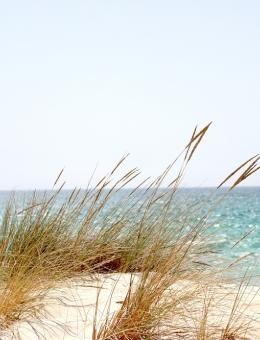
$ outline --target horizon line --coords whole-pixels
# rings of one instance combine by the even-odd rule
[[[0,187],[0,192],[9,192],[30,191],[54,191],[59,189],[60,188],[55,188],[51,187],[53,188],[30,188],[24,189],[26,188],[18,189],[1,189]],[[215,186],[180,186],[177,188],[182,189],[217,189],[217,185]],[[61,189],[61,191],[72,191],[76,189],[84,191],[85,190],[94,189],[94,187],[88,188],[80,187],[74,186],[76,187]],[[242,185],[235,188],[233,189],[252,188],[260,188],[260,185]],[[118,190],[134,190],[137,188],[133,187],[129,187],[125,188],[117,189]],[[232,186],[224,186],[219,188],[220,189],[227,189],[231,187]],[[136,190],[142,189],[146,189],[149,187],[141,187]],[[167,189],[167,187],[163,187],[163,186],[158,189]],[[108,187],[105,189],[109,190],[112,188]]]

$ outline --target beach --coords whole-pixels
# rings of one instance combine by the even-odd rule
[[[141,188],[143,181],[129,189],[123,189],[141,174],[136,167],[115,177],[127,156],[122,157],[109,173],[89,189],[63,191],[62,170],[55,181],[53,190],[36,192],[28,191],[9,196],[4,192],[0,211],[1,225],[0,252],[1,271],[0,294],[1,339],[33,340],[38,339],[127,340],[158,339],[221,340],[260,339],[259,326],[259,249],[259,210],[260,192],[258,188],[242,189],[237,188],[255,169],[259,156],[254,156],[247,160],[224,179],[217,188],[203,189],[185,189],[179,187],[194,152],[211,124],[208,124],[199,131],[195,130],[182,155],[183,161],[177,177],[172,176],[172,162],[156,180],[151,179],[148,188]],[[231,177],[234,181],[230,188],[222,187]],[[236,178],[238,170],[243,173]]]
[[[14,323],[10,328],[1,333],[1,339],[5,340],[14,339],[28,340],[49,339],[62,339],[66,340],[73,339],[83,339],[88,340],[95,339],[93,329],[94,325],[97,331],[105,321],[107,316],[112,317],[120,308],[128,290],[131,274],[119,274],[102,274],[93,279],[88,278],[69,281],[60,286],[50,290],[42,302],[42,309],[41,316],[36,318],[31,317],[26,320]],[[235,339],[260,339],[260,295],[258,287],[248,286],[244,292],[236,312],[238,319],[234,318],[233,322],[237,322],[237,326],[241,325],[245,330],[241,332],[241,336]],[[195,298],[190,305],[182,306],[180,300],[180,307],[186,310],[186,318],[176,317],[170,314],[160,323],[161,331],[164,327],[169,334],[161,337],[163,339],[195,339],[196,329],[195,319],[201,320],[204,307],[199,298]],[[221,330],[226,326],[238,292],[238,287],[232,285],[223,287],[215,287],[207,322],[214,330],[215,335],[209,333],[209,339],[220,339]],[[195,283],[187,282],[179,282],[166,292],[169,296],[173,293],[192,287]],[[140,274],[133,274],[135,283],[137,283]],[[189,320],[188,315],[192,316]]]

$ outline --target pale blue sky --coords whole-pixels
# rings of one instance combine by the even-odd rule
[[[65,0],[25,1],[0,1],[0,97],[0,142],[1,166],[0,189],[46,188],[51,186],[54,178],[61,168],[65,166],[65,177],[69,187],[86,185],[90,173],[98,162],[98,174],[104,174],[125,152],[130,152],[129,167],[135,165],[141,168],[145,175],[157,175],[164,167],[181,149],[196,124],[204,125],[213,119],[213,125],[204,144],[194,160],[184,185],[215,185],[234,167],[260,150],[260,1],[221,0],[215,1],[134,0],[72,1]],[[248,180],[247,185],[260,185],[259,173]]]

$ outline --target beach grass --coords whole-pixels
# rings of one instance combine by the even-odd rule
[[[173,339],[219,339],[233,340],[245,333],[242,315],[238,313],[240,297],[243,293],[242,287],[236,299],[225,327],[210,326],[209,315],[214,299],[215,289],[220,289],[218,285],[225,285],[230,278],[225,277],[225,272],[229,269],[216,267],[207,261],[208,257],[214,257],[214,247],[208,244],[207,220],[211,212],[227,194],[259,169],[257,164],[259,156],[254,156],[233,171],[220,183],[219,188],[231,180],[230,186],[217,201],[211,205],[200,219],[193,219],[190,207],[186,207],[181,220],[172,218],[172,208],[184,175],[199,145],[205,136],[210,124],[199,130],[195,129],[188,143],[178,157],[154,180],[139,180],[133,189],[125,190],[125,196],[112,203],[118,191],[138,181],[141,173],[137,168],[131,169],[117,179],[117,170],[125,163],[126,155],[117,163],[110,173],[99,180],[95,185],[90,181],[87,190],[75,189],[61,199],[64,183],[60,184],[63,173],[58,174],[52,191],[35,193],[21,205],[14,194],[7,205],[1,222],[0,257],[0,311],[1,329],[6,329],[18,320],[26,320],[32,317],[40,318],[44,306],[42,302],[48,291],[69,279],[80,278],[90,280],[101,274],[130,273],[129,288],[119,310],[111,316],[107,316],[101,325],[93,322],[93,340],[115,340],[160,339],[166,338]],[[201,306],[198,317],[185,308],[197,300]],[[135,276],[136,272],[139,278],[136,283]]]

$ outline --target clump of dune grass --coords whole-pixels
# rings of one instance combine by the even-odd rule
[[[207,296],[201,299],[203,304],[201,317],[196,321],[193,331],[191,327],[185,332],[185,325],[181,324],[184,329],[179,329],[179,321],[185,314],[185,304],[195,300],[201,294],[206,284],[206,288],[215,286],[214,280],[220,280],[219,274],[223,272],[203,262],[200,258],[200,254],[206,255],[209,250],[202,246],[203,234],[205,230],[205,223],[214,205],[210,208],[204,216],[188,230],[184,226],[171,232],[177,232],[178,236],[173,239],[168,234],[165,241],[161,238],[160,230],[164,235],[168,209],[171,204],[183,174],[194,152],[207,130],[208,126],[196,135],[196,129],[188,145],[183,166],[172,186],[168,185],[170,193],[164,207],[164,212],[158,219],[156,224],[160,226],[157,230],[158,237],[153,238],[152,248],[147,249],[147,256],[142,258],[140,279],[136,287],[130,282],[129,290],[120,309],[110,321],[106,320],[97,336],[97,339],[114,340],[160,339],[171,335],[170,339],[186,338],[191,339],[235,339],[244,331],[241,313],[234,324],[235,316],[242,294],[238,294],[231,309],[227,324],[218,335],[218,326],[209,328],[208,319],[212,296],[208,300]],[[219,188],[242,169],[246,168],[230,187],[229,191],[233,189],[253,173],[258,170],[257,163],[259,155],[251,158],[240,166],[228,176],[218,187]],[[190,287],[185,287],[184,292],[172,287],[183,280],[191,283]],[[170,314],[173,320],[167,328],[165,321]],[[165,244],[170,245],[165,248]],[[168,243],[171,238],[172,242]],[[220,199],[224,198],[225,194]]]
[[[113,200],[119,190],[136,181],[141,174],[137,168],[132,169],[116,180],[116,173],[125,161],[125,156],[117,163],[110,173],[102,178],[94,186],[90,181],[87,190],[75,189],[60,201],[63,185],[59,185],[62,175],[61,171],[51,192],[33,194],[22,207],[16,202],[15,195],[10,199],[1,222],[0,255],[0,307],[1,327],[6,328],[17,320],[25,320],[33,316],[39,316],[42,310],[42,299],[49,289],[70,278],[83,277],[89,280],[98,273],[140,273],[140,279],[136,285],[131,279],[129,289],[120,309],[112,318],[108,318],[100,329],[95,329],[95,339],[135,340],[140,339],[161,339],[163,335],[171,333],[175,335],[181,334],[177,324],[166,327],[164,321],[172,314],[176,320],[185,317],[184,304],[191,301],[200,294],[202,287],[209,285],[220,271],[205,261],[206,256],[215,253],[205,241],[206,222],[213,206],[198,220],[191,221],[193,216],[186,216],[180,221],[172,219],[172,210],[177,192],[190,161],[209,128],[210,124],[199,131],[194,130],[190,140],[175,161],[171,163],[159,177],[149,182],[149,179],[139,181],[133,189],[126,191],[125,196],[113,204]],[[245,169],[229,188],[232,189],[258,170],[257,163],[259,156],[254,156],[234,171],[219,185],[221,186],[245,168]],[[207,317],[203,317],[198,334],[206,334]],[[192,287],[172,288],[180,282],[193,282]],[[179,162],[180,166],[173,179],[169,176]],[[231,321],[222,337],[231,332]],[[207,304],[204,309],[207,314]]]

